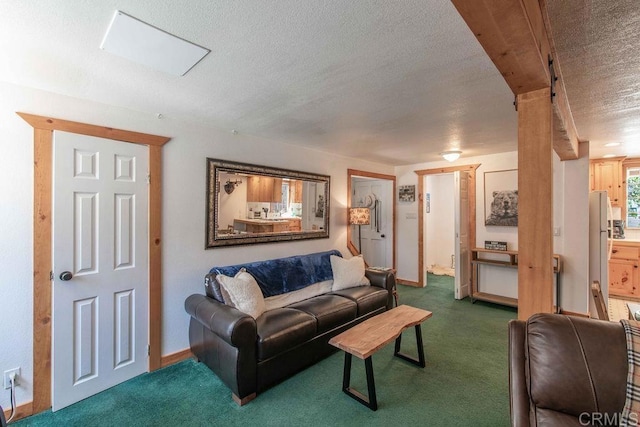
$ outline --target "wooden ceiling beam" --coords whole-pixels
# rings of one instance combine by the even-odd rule
[[[554,150],[562,160],[570,160],[577,159],[579,155],[579,141],[577,131],[569,104],[561,71],[560,63],[558,62],[549,19],[547,13],[546,0],[540,0],[540,8],[542,15],[545,28],[547,28],[547,39],[549,43],[550,50],[550,54],[554,61],[554,67],[555,73],[558,78],[554,88],[555,95],[553,105],[554,119],[553,144]]]
[[[518,95],[545,88],[551,87],[551,74],[549,66],[549,57],[553,58],[555,75],[559,79],[555,82],[553,108],[556,121],[553,146],[561,160],[578,159],[578,142],[577,133],[560,73],[560,68],[554,51],[545,10],[539,3],[545,4],[545,0],[451,0],[458,11],[499,71],[514,94]]]

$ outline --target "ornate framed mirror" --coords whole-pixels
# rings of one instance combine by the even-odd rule
[[[207,158],[207,201],[206,248],[308,239],[329,238],[330,191],[330,176],[306,172]]]

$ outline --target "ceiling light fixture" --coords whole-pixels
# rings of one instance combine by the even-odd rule
[[[602,157],[604,158],[612,158],[617,156],[614,154],[607,154]]]
[[[613,142],[605,144],[605,147],[612,147],[621,145],[621,143],[619,142]]]
[[[452,162],[458,159],[462,153],[461,151],[457,150],[453,150],[449,151],[446,151],[439,154],[446,160],[450,162]]]

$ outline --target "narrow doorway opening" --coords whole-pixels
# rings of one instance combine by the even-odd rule
[[[424,278],[426,286],[434,286],[450,292],[452,297],[455,297],[455,226],[454,203],[455,185],[453,173],[424,175],[425,201],[423,221],[425,230],[424,237]]]
[[[425,235],[425,264],[426,272],[434,275],[455,277],[455,240],[454,189],[454,176],[452,172],[446,174],[428,175],[424,176],[426,193],[425,202],[425,227],[428,231]]]
[[[462,299],[470,295],[471,287],[471,249],[475,247],[475,227],[476,209],[475,172],[479,164],[434,169],[416,170],[418,177],[419,208],[418,215],[418,227],[419,243],[418,247],[419,287],[427,286],[427,276],[429,268],[435,272],[443,268],[446,273],[450,267],[454,270],[453,279],[454,299]]]

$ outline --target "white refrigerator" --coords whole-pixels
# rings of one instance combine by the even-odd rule
[[[611,254],[611,220],[612,214],[611,205],[606,191],[594,191],[589,194],[589,302],[589,308],[591,317],[597,317],[597,313],[593,298],[591,294],[591,284],[597,280],[600,284],[605,305],[608,305],[608,290],[609,282],[608,265]]]

